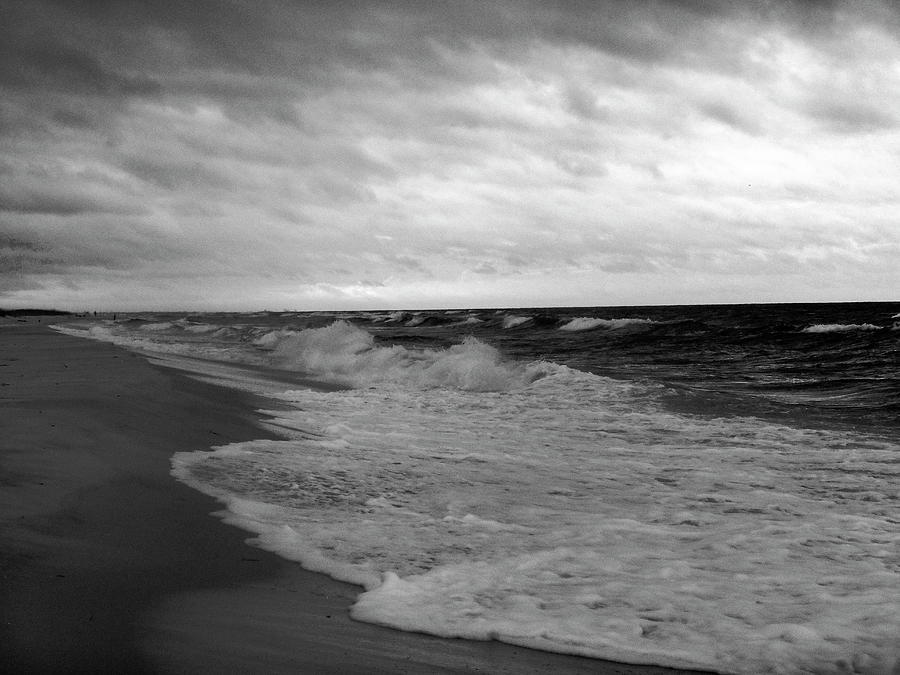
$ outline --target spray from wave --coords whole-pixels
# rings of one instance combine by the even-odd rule
[[[373,335],[347,321],[339,320],[328,326],[297,331],[274,331],[261,336],[254,344],[270,351],[273,362],[280,367],[298,371],[357,387],[380,383],[395,383],[425,388],[445,387],[470,391],[505,391],[522,387],[553,372],[560,367],[546,362],[519,363],[505,359],[497,349],[473,337],[466,338],[461,343],[445,349],[411,350],[399,345],[378,346]]]

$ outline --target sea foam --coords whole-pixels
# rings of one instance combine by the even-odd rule
[[[140,326],[140,330],[151,332],[169,330],[175,327],[175,324],[171,322],[156,322],[154,323],[148,323]]]
[[[807,327],[801,332],[808,333],[834,333],[858,331],[862,331],[879,330],[879,326],[869,323],[861,324],[818,324]]]
[[[360,620],[450,637],[499,640],[538,648],[630,662],[701,668],[727,673],[893,673],[900,657],[900,563],[896,556],[900,536],[890,518],[898,501],[896,447],[871,438],[863,445],[852,435],[789,428],[752,419],[705,419],[664,412],[654,401],[652,389],[563,368],[516,390],[478,393],[454,388],[413,389],[397,383],[329,393],[298,390],[280,396],[296,410],[270,411],[272,427],[286,439],[233,444],[211,453],[185,453],[174,456],[174,475],[228,503],[233,522],[259,534],[258,545],[366,588],[351,612]]]
[[[524,316],[505,316],[502,325],[504,329],[508,329],[517,327],[522,325],[532,320],[532,317]]]
[[[629,318],[609,319],[586,317],[579,317],[571,320],[559,328],[563,331],[571,331],[575,332],[599,328],[614,329],[621,329],[636,326],[647,326],[656,322],[648,319],[638,318]]]
[[[104,323],[72,332],[160,354],[178,353],[289,368],[354,387],[330,392],[303,389],[275,394],[279,409],[266,412],[269,429],[283,440],[259,440],[173,457],[174,475],[224,502],[226,520],[255,533],[257,545],[364,588],[352,612],[360,620],[440,635],[500,640],[539,648],[632,662],[708,669],[726,673],[900,673],[900,535],[896,527],[900,477],[896,442],[858,432],[788,426],[753,417],[678,414],[663,407],[664,386],[620,381],[545,362],[511,360],[486,342],[469,338],[447,348],[394,345],[342,320],[319,329],[261,319],[261,325],[242,325],[221,340],[175,327],[156,331]],[[191,370],[239,387],[247,383],[214,370],[209,361],[190,361]],[[524,329],[508,339],[522,340]]]
[[[273,362],[281,366],[333,381],[359,386],[376,383],[392,382],[421,387],[449,387],[473,391],[500,391],[523,386],[553,370],[554,365],[542,363],[522,364],[504,359],[498,350],[472,337],[464,339],[462,343],[443,349],[412,350],[398,345],[378,346],[372,334],[345,321],[337,321],[328,326],[297,331],[276,331],[259,337],[256,344],[271,350]]]

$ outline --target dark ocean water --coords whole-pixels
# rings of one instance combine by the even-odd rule
[[[365,589],[352,611],[356,619],[452,637],[499,640],[544,649],[632,662],[707,669],[727,673],[900,673],[900,303],[823,304],[226,314],[146,314],[74,320],[61,329],[74,335],[113,342],[199,376],[271,398],[264,425],[278,437],[173,456],[173,475],[227,505],[226,520],[258,535],[255,544]],[[309,388],[302,378],[329,385]]]
[[[644,380],[664,383],[674,388],[669,405],[696,412],[749,414],[779,417],[803,424],[858,425],[897,431],[900,421],[900,303],[845,303],[837,304],[793,304],[541,309],[506,310],[501,314],[482,312],[467,314],[481,318],[485,323],[466,326],[466,330],[518,358],[531,359],[538,355],[589,372],[627,380]],[[414,332],[400,328],[378,334],[408,344],[426,344],[430,339],[450,344],[459,337],[459,326],[439,327],[454,317],[438,311],[409,315],[408,321],[424,321]],[[595,325],[585,321],[581,330],[560,330],[580,318],[604,320]],[[504,331],[503,322],[511,315],[529,319],[523,323]]]

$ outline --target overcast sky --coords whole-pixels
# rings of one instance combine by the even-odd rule
[[[0,306],[53,306],[72,309],[286,309],[586,305],[791,301],[899,300],[900,279],[900,13],[888,2],[372,2],[173,1],[169,2],[0,0]]]

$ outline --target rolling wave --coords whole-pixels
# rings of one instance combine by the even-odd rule
[[[860,331],[880,330],[879,326],[869,323],[862,324],[818,324],[807,327],[801,332],[808,333],[838,333]]]
[[[628,318],[610,319],[586,317],[578,317],[559,327],[559,330],[575,332],[600,328],[616,330],[636,326],[647,326],[657,323],[649,319],[637,318]]]

